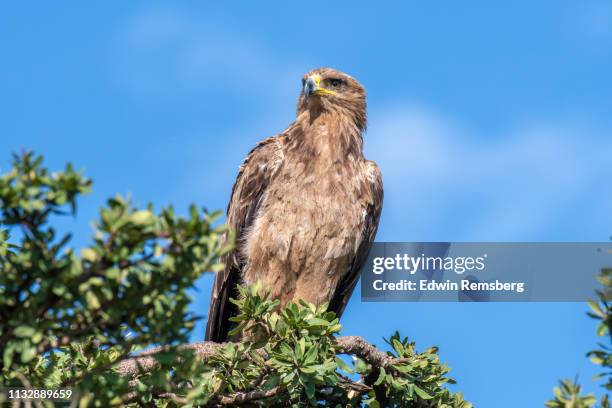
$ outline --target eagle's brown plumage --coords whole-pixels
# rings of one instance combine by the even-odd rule
[[[225,269],[216,276],[212,294],[206,333],[206,340],[226,341],[230,327],[229,319],[236,311],[229,298],[236,297],[236,284],[261,282],[283,304],[300,298],[318,305],[328,301],[330,309],[341,316],[358,279],[358,273],[376,233],[383,199],[381,174],[376,164],[363,158],[362,136],[366,126],[365,90],[356,80],[345,74],[329,68],[320,68],[304,76],[295,122],[279,135],[263,140],[248,155],[239,171],[227,210],[227,223],[236,232],[237,248],[225,258]]]

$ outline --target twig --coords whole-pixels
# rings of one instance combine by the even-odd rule
[[[239,392],[231,395],[225,396],[221,396],[218,401],[218,404],[222,406],[239,406],[244,404],[250,402],[256,401],[281,395],[287,390],[279,386],[266,390],[259,390],[247,392]]]

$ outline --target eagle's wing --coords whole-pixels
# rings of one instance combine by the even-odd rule
[[[348,303],[355,286],[359,278],[359,272],[361,267],[367,258],[368,253],[376,234],[380,217],[383,201],[383,190],[381,173],[376,163],[367,160],[367,188],[365,204],[365,219],[360,242],[350,267],[346,274],[341,278],[330,301],[328,310],[335,312],[338,317],[340,317]]]
[[[227,224],[236,233],[236,247],[225,258],[225,268],[216,275],[213,286],[206,330],[206,340],[218,342],[226,341],[230,327],[229,318],[236,312],[235,307],[228,299],[237,297],[236,285],[240,283],[243,264],[240,255],[245,234],[254,221],[260,206],[264,198],[271,179],[282,162],[282,154],[279,137],[271,137],[260,142],[247,156],[239,171],[231,196],[227,211]]]

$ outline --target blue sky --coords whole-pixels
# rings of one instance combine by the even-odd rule
[[[370,123],[364,146],[368,157],[380,163],[385,183],[385,204],[378,241],[606,241],[612,233],[612,193],[610,189],[612,137],[612,7],[608,1],[590,1],[440,2],[338,3],[253,3],[227,8],[195,2],[174,3],[138,2],[4,4],[0,13],[0,168],[8,168],[10,152],[26,147],[46,154],[48,164],[57,168],[69,159],[95,180],[95,191],[81,203],[78,219],[61,221],[60,227],[76,231],[75,245],[84,246],[91,233],[89,224],[108,195],[131,192],[136,203],[172,204],[181,209],[193,202],[212,208],[224,208],[241,159],[259,139],[277,133],[292,121],[301,75],[316,66],[333,66],[354,75],[367,87]],[[589,380],[596,370],[583,355],[597,342],[583,304],[365,304],[354,296],[344,317],[344,333],[362,335],[375,343],[396,329],[414,339],[422,349],[435,344],[468,398],[479,407],[541,407],[559,377],[580,375],[588,390],[600,392]],[[200,281],[193,308],[202,315],[207,309],[211,277]],[[202,326],[194,334],[194,341],[203,337]]]

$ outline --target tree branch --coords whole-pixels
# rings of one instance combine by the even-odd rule
[[[343,336],[336,339],[337,343],[340,347],[339,354],[351,354],[361,358],[375,367],[380,368],[386,368],[396,361],[384,352],[380,351],[374,346],[366,341],[363,337],[357,336]]]
[[[358,356],[371,365],[374,371],[378,372],[381,368],[389,368],[396,360],[366,341],[363,337],[356,336],[345,336],[336,338],[339,349],[339,354],[348,354]],[[171,349],[167,346],[160,346],[147,351],[139,355],[127,358],[121,361],[115,369],[120,375],[135,378],[159,368],[159,364],[154,355]],[[268,390],[255,390],[247,392],[238,392],[233,394],[217,396],[211,403],[217,406],[238,406],[247,404],[251,402],[282,395],[285,391],[282,387],[278,386]],[[205,362],[215,354],[216,348],[225,344],[203,341],[180,346],[179,350],[194,349],[195,356]],[[359,393],[367,392],[372,388],[368,385],[347,380],[347,387]],[[182,396],[166,394],[165,396],[175,401],[182,400]]]
[[[365,340],[362,336],[342,336],[336,338],[337,343],[340,348],[339,354],[349,354],[357,356],[361,358],[376,368],[387,368],[397,361]],[[169,346],[160,346],[147,351],[141,354],[124,360],[119,363],[116,369],[119,374],[133,377],[144,374],[153,370],[159,366],[154,356],[155,354],[169,350]],[[205,361],[214,354],[216,347],[224,345],[224,343],[217,343],[204,341],[183,345],[178,349],[191,349],[195,351],[195,355]]]
[[[155,358],[154,355],[171,349],[167,346],[160,346],[147,351],[139,355],[122,360],[118,365],[116,370],[120,375],[134,377],[150,372],[159,367],[159,364]],[[205,362],[208,358],[214,354],[216,348],[223,345],[225,343],[203,342],[198,342],[180,346],[179,349],[184,350],[191,349],[195,351],[195,356],[200,358]]]
[[[226,396],[220,396],[218,401],[218,405],[225,406],[239,406],[251,402],[264,399],[281,395],[285,392],[285,389],[279,386],[277,386],[268,390],[258,390],[247,392],[240,392]]]

